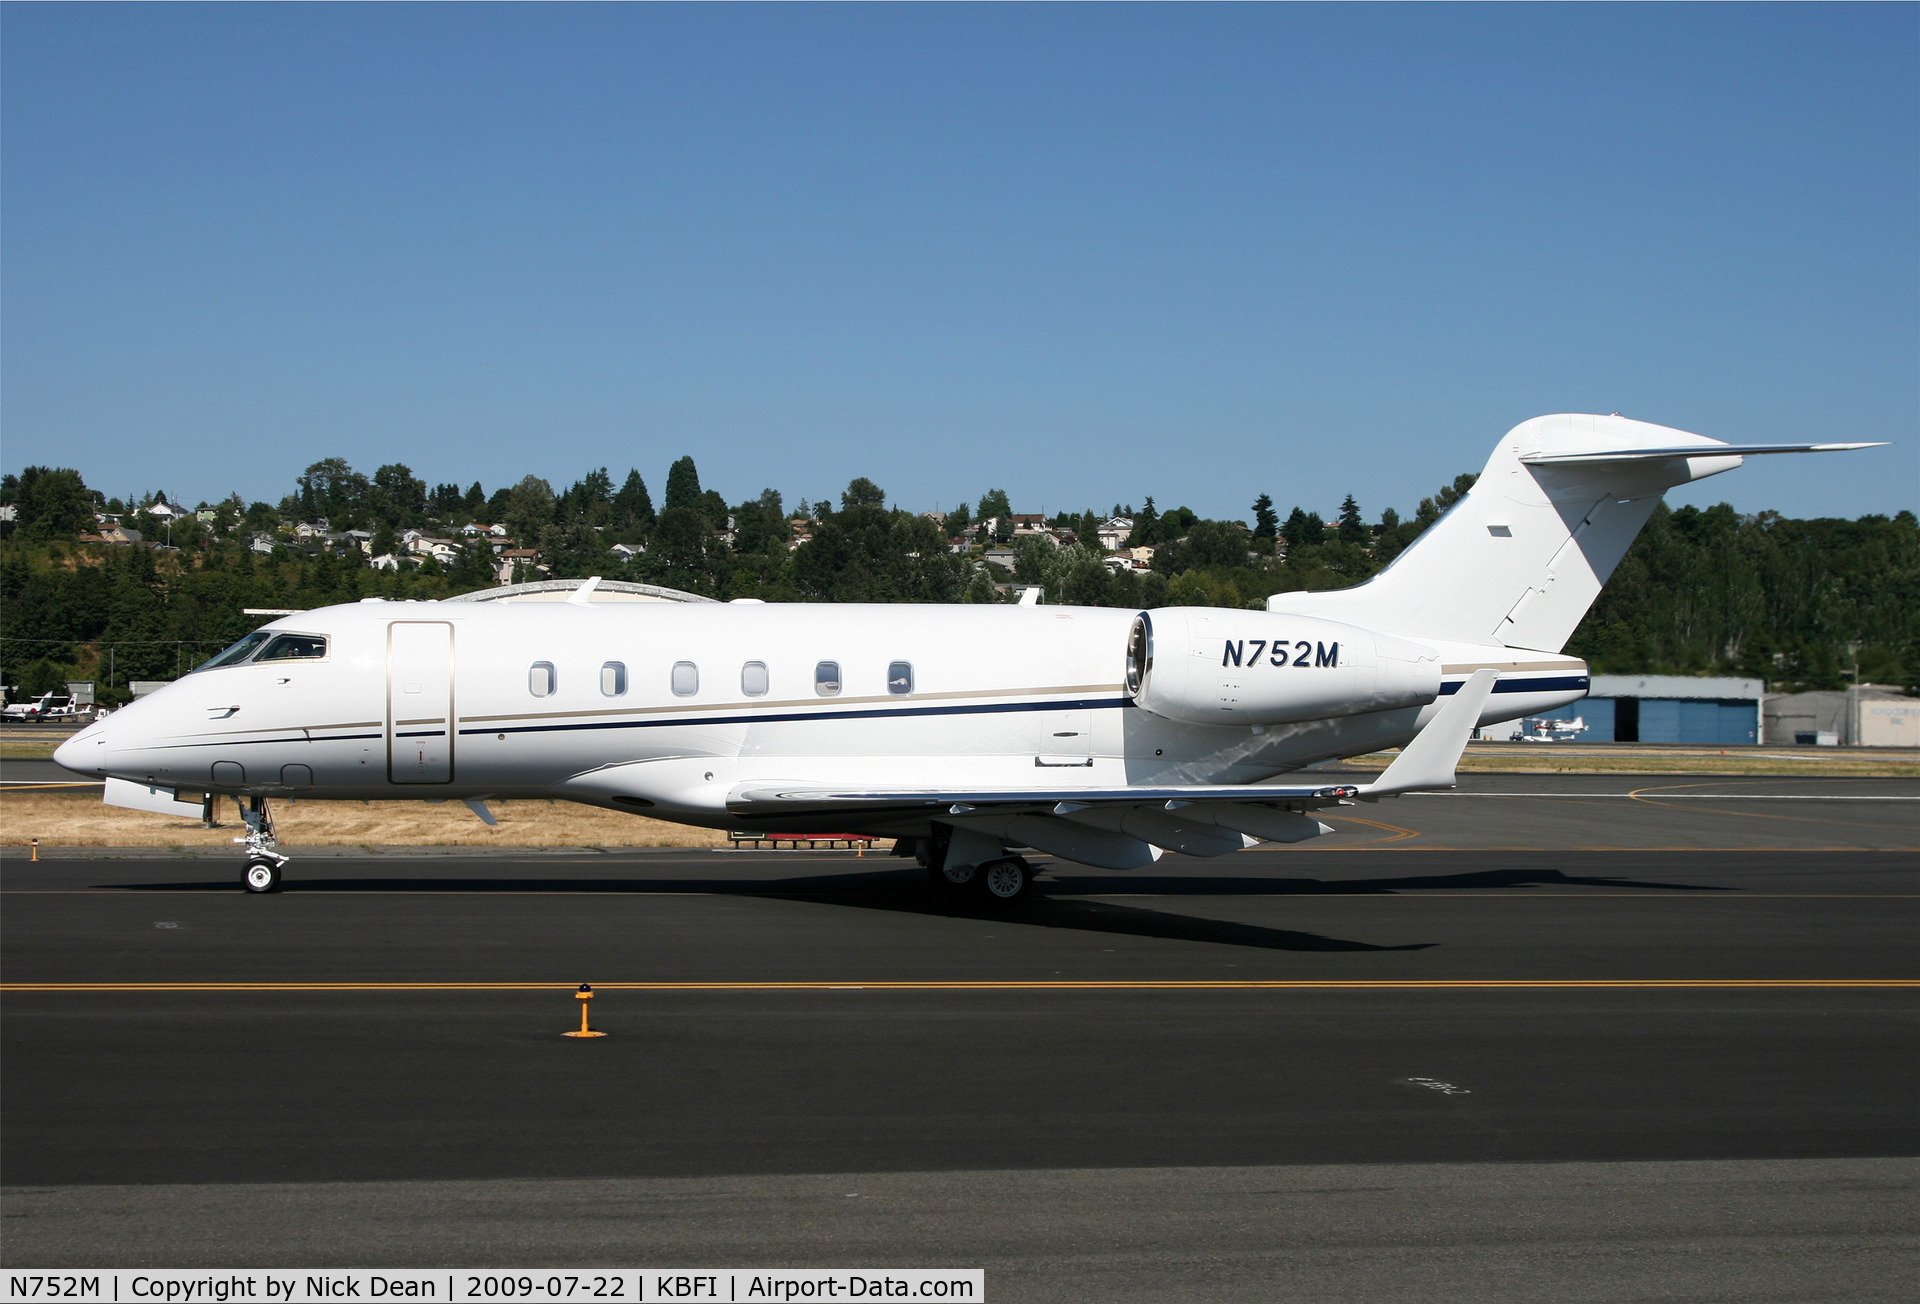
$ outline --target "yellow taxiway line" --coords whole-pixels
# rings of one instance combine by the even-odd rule
[[[1430,990],[1745,989],[1920,988],[1920,979],[1642,979],[1494,980],[1490,979],[1370,980],[891,980],[696,982],[595,982],[594,991],[701,992],[885,990],[930,991],[1357,990]],[[103,982],[95,983],[0,983],[0,993],[107,993],[111,992],[208,993],[372,992],[376,993],[574,991],[577,985],[569,982]]]

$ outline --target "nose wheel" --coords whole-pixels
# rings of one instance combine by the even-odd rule
[[[282,879],[282,869],[290,858],[273,850],[277,844],[267,798],[251,797],[246,800],[241,813],[249,832],[243,837],[233,839],[236,843],[246,845],[248,852],[241,883],[247,892],[255,894],[271,893],[279,889]]]

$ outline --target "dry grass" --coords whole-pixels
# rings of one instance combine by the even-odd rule
[[[488,803],[500,822],[490,829],[460,803],[386,802],[277,801],[273,805],[279,840],[290,846],[504,846],[701,847],[727,845],[725,832],[679,825],[566,802],[506,801]],[[11,791],[0,793],[0,845],[20,846],[37,837],[43,846],[227,846],[242,830],[232,801],[220,802],[219,817],[227,827],[206,829],[197,821],[103,805],[96,789],[67,792]]]
[[[41,736],[10,736],[0,735],[0,761],[32,759],[51,759],[54,750],[71,735],[67,734],[57,735],[48,734]]]

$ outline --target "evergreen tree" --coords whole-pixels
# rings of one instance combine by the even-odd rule
[[[1263,492],[1255,501],[1252,507],[1254,518],[1253,538],[1258,539],[1272,540],[1277,536],[1279,521],[1271,496]]]
[[[1129,548],[1155,545],[1161,540],[1159,518],[1152,496],[1147,496],[1141,510],[1133,515],[1134,526],[1124,545]]]
[[[637,469],[630,469],[628,476],[613,501],[613,522],[617,528],[627,531],[637,531],[643,534],[653,526],[655,518],[654,508],[647,488]]]
[[[692,456],[684,456],[674,462],[670,468],[666,484],[663,511],[676,508],[697,509],[702,492],[699,477]]]
[[[1363,519],[1356,500],[1351,493],[1344,498],[1338,520],[1338,537],[1342,542],[1363,546],[1371,539],[1371,534]]]
[[[1310,513],[1297,506],[1291,510],[1282,531],[1290,549],[1316,546],[1325,543],[1324,523],[1317,513]]]

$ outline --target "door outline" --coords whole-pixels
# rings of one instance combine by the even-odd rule
[[[1042,726],[1033,765],[1042,768],[1088,768],[1093,765],[1092,712],[1091,708],[1075,708],[1061,711],[1046,711],[1035,713]]]
[[[385,724],[388,783],[412,786],[451,785],[455,780],[455,740],[457,736],[455,702],[456,633],[451,621],[391,621],[388,626],[386,666],[386,703]],[[446,778],[425,780],[397,778],[395,773],[394,750],[398,725],[395,709],[395,680],[394,631],[400,627],[441,626],[447,631],[445,728]]]

